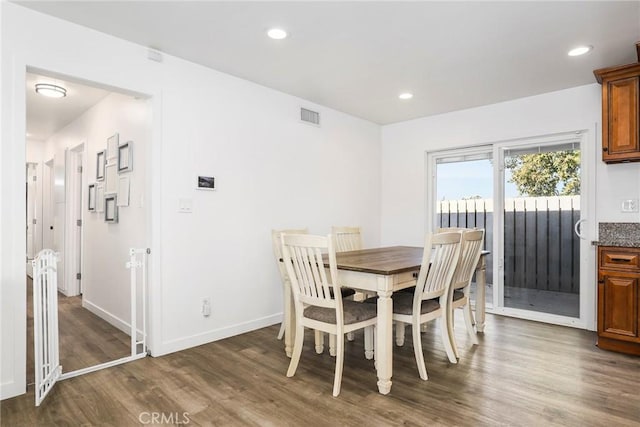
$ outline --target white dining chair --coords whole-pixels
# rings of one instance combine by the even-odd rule
[[[345,252],[358,250],[362,249],[362,245],[361,228],[352,226],[332,226],[331,233],[334,237],[336,252]],[[365,293],[357,292],[353,299],[357,301],[362,301],[366,299],[368,295]],[[355,336],[351,333],[346,336],[349,341],[353,341]]]
[[[392,294],[393,302],[393,321],[411,325],[415,357],[420,377],[423,381],[428,379],[422,348],[420,329],[422,324],[433,320],[440,319],[442,341],[450,363],[457,363],[457,359],[453,350],[448,331],[447,322],[449,291],[454,273],[459,259],[462,235],[461,231],[452,233],[428,234],[425,239],[423,258],[413,294],[400,292]]]
[[[284,291],[283,293],[285,301],[284,307],[288,306],[286,299],[290,297],[289,284],[286,269],[282,261],[281,236],[283,233],[294,234],[308,234],[308,228],[304,228],[301,229],[272,230],[272,247],[280,275]],[[277,337],[279,341],[283,338],[285,330],[285,321],[283,320]]]
[[[294,297],[296,316],[296,335],[292,357],[287,373],[287,377],[292,377],[296,372],[302,352],[305,326],[337,336],[337,346],[333,396],[338,396],[340,392],[344,357],[344,334],[364,328],[373,328],[376,322],[376,306],[357,302],[341,298],[341,289],[338,278],[334,244],[332,234],[326,237],[322,236],[283,234],[282,239],[284,260]],[[324,266],[323,252],[327,253],[329,264],[328,276]],[[368,346],[374,344],[365,340],[365,352]]]
[[[272,239],[273,251],[280,274],[283,289],[284,305],[283,304],[284,319],[288,318],[288,308],[294,308],[289,306],[292,296],[290,285],[286,269],[284,265],[282,251],[282,243],[281,236],[286,233],[291,234],[308,234],[308,228],[302,229],[294,229],[272,230]],[[324,337],[321,331],[315,331],[315,351],[319,354],[323,353],[324,349]],[[285,320],[281,324],[277,339],[282,340],[286,329]],[[293,348],[285,346],[285,353],[291,358]],[[290,332],[295,334],[295,329]],[[330,349],[331,353],[334,351]]]
[[[343,226],[333,226],[330,233],[333,235],[335,240],[336,252],[340,252],[353,251],[362,249],[361,227]]]
[[[456,308],[462,308],[466,327],[468,334],[473,345],[478,345],[478,340],[474,325],[469,296],[472,279],[480,258],[483,246],[485,231],[468,229],[462,232],[461,250],[459,260],[453,276],[449,294],[449,306],[447,324],[452,347],[457,358],[459,358],[459,354],[455,338],[454,329],[454,314]]]

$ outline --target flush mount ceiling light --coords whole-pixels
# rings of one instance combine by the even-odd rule
[[[55,85],[51,84],[40,83],[35,85],[35,91],[40,94],[44,96],[55,98],[61,98],[66,96],[66,89],[60,86]]]
[[[414,97],[412,93],[405,92],[407,93],[401,93],[398,97],[403,100],[408,100]]]
[[[286,38],[288,34],[287,33],[287,32],[279,28],[273,28],[269,30],[268,29],[267,35],[271,38],[276,40],[280,40]]]
[[[568,53],[569,56],[578,56],[583,55],[589,52],[593,49],[593,46],[579,46],[570,50]]]

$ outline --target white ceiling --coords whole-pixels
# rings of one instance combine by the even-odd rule
[[[327,2],[226,2],[196,1],[85,2],[27,1],[19,4],[143,45],[381,124],[385,124],[593,83],[592,70],[636,61],[634,42],[640,41],[640,2]],[[280,42],[267,38],[264,32],[272,26],[284,27],[291,35]],[[594,45],[594,50],[586,56],[569,58],[566,51],[580,44]],[[401,101],[396,96],[405,90],[414,93],[413,100]]]
[[[104,90],[61,79],[33,73],[26,73],[26,123],[27,139],[44,141],[50,136],[71,122],[106,96],[109,92]],[[49,83],[64,87],[67,91],[67,96],[63,98],[49,98],[35,93],[35,87],[36,83]]]

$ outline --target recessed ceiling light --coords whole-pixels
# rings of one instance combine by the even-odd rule
[[[568,53],[569,56],[578,56],[583,55],[591,51],[594,48],[591,46],[579,46],[570,50]]]
[[[61,98],[66,96],[66,89],[60,86],[49,84],[40,83],[35,85],[35,91],[40,94],[44,96],[55,98]]]
[[[279,28],[271,28],[267,33],[268,36],[273,39],[279,40],[283,39],[287,37],[287,32]]]
[[[401,93],[398,97],[400,98],[398,99],[406,100],[410,99],[414,96],[413,95],[412,93],[405,92],[407,93]]]

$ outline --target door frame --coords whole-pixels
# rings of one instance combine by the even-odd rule
[[[39,192],[38,189],[39,184],[38,175],[38,168],[39,164],[36,162],[26,162],[27,173],[26,171],[27,179],[27,241],[32,240],[27,243],[27,256],[28,260],[35,258],[35,255],[39,252],[37,242],[39,236],[38,229],[41,219],[39,218],[38,211],[41,203],[38,199]],[[29,242],[31,245],[31,253],[29,253]],[[29,233],[32,236],[29,238]]]
[[[84,240],[83,226],[77,226],[77,219],[84,225],[84,199],[82,190],[85,186],[84,171],[80,172],[78,168],[84,167],[86,156],[87,144],[83,142],[66,150],[65,161],[65,169],[66,181],[65,230],[64,243],[65,281],[66,297],[76,296],[80,294],[80,282],[75,275],[83,271],[82,258],[82,252],[84,245]]]
[[[494,211],[504,205],[504,171],[495,165],[502,165],[501,155],[507,147],[514,148],[530,145],[553,145],[569,139],[580,141],[581,159],[581,202],[580,219],[586,220],[581,228],[585,239],[580,240],[580,318],[574,318],[505,307],[501,304],[503,295],[503,262],[504,258],[503,239],[503,216],[495,214],[493,219],[494,237],[492,252],[494,253],[493,278],[493,301],[487,301],[487,312],[501,315],[590,330],[596,330],[596,287],[592,284],[596,284],[595,259],[595,248],[590,243],[596,234],[595,211],[595,189],[596,153],[590,142],[589,133],[593,131],[597,134],[597,126],[594,130],[583,129],[538,136],[517,138],[472,146],[464,146],[459,148],[426,152],[426,188],[425,231],[433,232],[436,203],[436,162],[438,158],[477,154],[492,150],[494,165],[494,187],[493,191]]]
[[[426,186],[426,204],[425,209],[426,215],[426,221],[425,230],[430,233],[434,232],[435,217],[435,213],[437,201],[437,178],[436,174],[437,170],[437,160],[443,158],[460,157],[465,156],[484,155],[488,154],[493,155],[493,144],[483,144],[481,145],[460,147],[460,148],[451,149],[426,152],[426,175],[427,179]]]
[[[43,163],[42,192],[42,219],[41,223],[42,229],[42,249],[48,248],[53,249],[53,233],[51,227],[53,223],[53,212],[54,208],[53,203],[53,183],[53,157]]]
[[[142,155],[146,156],[149,165],[145,178],[145,192],[150,198],[146,224],[148,241],[146,246],[150,248],[155,262],[150,259],[147,300],[148,308],[148,347],[151,354],[160,355],[166,352],[162,339],[161,303],[162,287],[162,186],[162,83],[155,83],[137,75],[112,73],[100,62],[77,62],[61,60],[56,56],[32,56],[12,48],[7,51],[7,73],[2,75],[2,87],[7,88],[5,108],[0,107],[2,115],[3,159],[2,179],[17,183],[25,183],[26,145],[26,98],[25,89],[27,72],[43,72],[90,83],[113,90],[147,98],[151,111],[150,142]],[[24,236],[26,221],[23,185],[12,185],[1,201],[3,223],[15,224],[3,239],[3,278],[9,285],[3,291],[4,303],[14,308],[3,317],[11,326],[3,329],[6,347],[13,350],[2,354],[12,358],[6,366],[0,386],[0,400],[26,393],[26,264],[23,259],[27,248]]]

